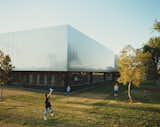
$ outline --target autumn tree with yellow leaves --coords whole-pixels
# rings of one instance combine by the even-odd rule
[[[133,86],[138,87],[140,84],[145,78],[146,71],[147,69],[145,65],[149,60],[151,58],[151,54],[149,52],[143,53],[141,50],[137,49],[137,50],[132,47],[129,45],[128,45],[121,51],[120,56],[118,62],[118,68],[120,75],[119,79],[118,77],[118,82],[124,84],[124,85],[128,85],[128,97],[131,103],[132,102],[131,89],[132,84]]]

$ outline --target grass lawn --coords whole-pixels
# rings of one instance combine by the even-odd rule
[[[118,98],[113,97],[113,88],[112,84],[103,84],[98,87],[83,91],[79,92],[73,93],[69,96],[64,95],[64,93],[57,93],[55,98],[51,98],[55,113],[54,117],[49,116],[49,119],[46,121],[43,120],[44,100],[44,92],[35,90],[29,91],[31,90],[8,88],[4,91],[5,100],[2,102],[0,102],[0,127],[160,127],[160,86],[149,83],[149,84],[146,83],[139,88],[134,88],[131,93],[136,101],[133,103],[129,103],[127,100],[127,88],[123,86],[120,86],[120,92]]]

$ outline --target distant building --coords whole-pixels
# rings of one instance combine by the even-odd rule
[[[82,33],[72,27],[68,25],[63,25],[65,26],[60,26],[44,28],[36,29],[25,31],[12,32],[3,34],[0,34],[0,47],[5,53],[9,53],[12,59],[13,64],[15,68],[13,72],[13,77],[12,84],[15,84],[31,86],[56,86],[60,87],[65,88],[68,83],[74,86],[80,84],[89,84],[97,81],[104,80],[107,74],[111,73],[115,71],[115,57],[113,52],[109,49],[101,45],[101,44]]]

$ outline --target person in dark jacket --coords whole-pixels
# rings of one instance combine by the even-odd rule
[[[53,116],[54,114],[51,103],[50,98],[51,93],[52,95],[53,89],[50,88],[50,92],[49,93],[45,93],[45,109],[43,117],[45,121],[46,119],[47,121],[47,115],[50,111],[50,115]]]

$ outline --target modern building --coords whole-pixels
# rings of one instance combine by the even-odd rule
[[[12,32],[0,34],[0,48],[3,52],[7,53],[11,56],[12,62],[15,67],[13,73],[13,77],[12,84],[16,84],[30,86],[51,86],[65,88],[69,84],[73,86],[84,84],[91,84],[98,81],[103,80],[109,77],[115,70],[115,56],[113,52],[109,49],[101,45],[101,44],[82,33],[69,25],[65,25],[61,26],[51,27],[30,30],[24,31]]]

